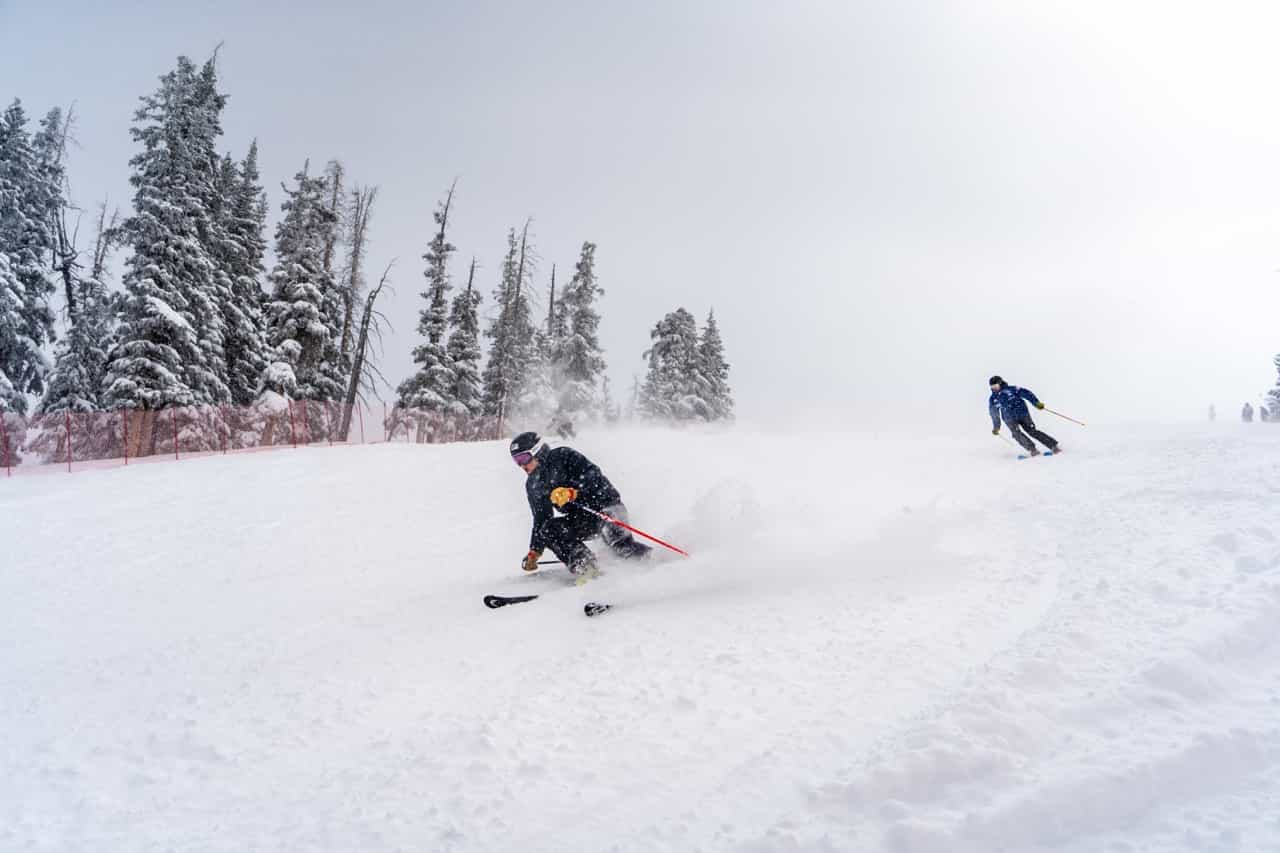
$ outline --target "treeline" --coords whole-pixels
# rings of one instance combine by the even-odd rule
[[[91,247],[78,246],[78,212],[69,196],[67,148],[74,117],[55,108],[34,126],[17,100],[0,120],[0,411],[26,415],[113,410],[152,412],[174,407],[251,406],[288,400],[352,402],[361,391],[375,390],[377,374],[368,346],[378,288],[369,289],[365,250],[378,188],[349,184],[343,166],[335,159],[317,170],[307,161],[285,186],[272,246],[266,237],[269,208],[258,165],[258,142],[250,140],[240,155],[219,150],[227,95],[220,90],[215,60],[199,65],[182,56],[154,91],[142,97],[130,131],[139,149],[129,162],[133,199],[126,217],[101,206]],[[626,411],[615,401],[599,336],[601,287],[595,272],[596,244],[585,241],[569,281],[558,284],[554,265],[545,288],[537,285],[530,224],[511,229],[483,333],[476,257],[472,255],[462,287],[455,284],[450,226],[458,195],[452,186],[438,205],[427,250],[414,372],[394,389],[398,406],[458,419],[490,418],[542,428],[544,424],[608,420],[626,416],[680,420],[717,420],[732,417],[729,370],[713,314],[702,331],[684,308],[669,314],[654,328],[644,384],[637,379]],[[109,262],[118,249],[126,255],[118,287],[110,286]],[[65,318],[58,324],[54,304],[61,297]]]

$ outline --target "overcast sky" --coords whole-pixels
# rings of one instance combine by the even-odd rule
[[[431,210],[457,176],[454,282],[464,283],[467,259],[478,256],[486,302],[498,275],[506,229],[532,216],[543,286],[554,262],[567,278],[582,240],[594,240],[604,288],[602,337],[615,384],[630,385],[655,320],[681,304],[702,319],[713,306],[722,326],[742,416],[837,413],[851,425],[925,419],[985,421],[985,379],[996,371],[1083,420],[1202,419],[1210,402],[1229,418],[1276,381],[1269,359],[1280,349],[1280,55],[1277,5],[1059,2],[537,2],[223,2],[0,0],[0,98],[22,97],[31,114],[75,102],[79,145],[71,164],[76,200],[87,208],[106,195],[127,208],[131,112],[182,53],[203,61],[219,43],[222,87],[229,95],[222,146],[240,156],[256,136],[274,217],[280,187],[303,163],[341,158],[354,180],[381,187],[372,227],[371,269],[398,257],[384,370],[395,383],[409,373]]]

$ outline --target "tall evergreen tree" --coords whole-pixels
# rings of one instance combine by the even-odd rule
[[[733,402],[731,390],[728,383],[729,365],[725,359],[722,339],[712,310],[709,314],[700,339],[698,351],[699,368],[705,400],[708,406],[710,420],[722,420],[731,418],[733,413]]]
[[[414,362],[419,366],[415,374],[401,384],[398,390],[400,405],[438,411],[448,409],[452,401],[450,395],[455,382],[454,371],[444,338],[447,329],[449,308],[447,296],[449,290],[448,259],[456,247],[447,240],[448,219],[456,186],[456,181],[433,214],[437,229],[424,258],[428,265],[424,273],[428,289],[421,294],[427,304],[420,313],[418,331],[426,340],[414,349]]]
[[[568,333],[568,317],[565,303],[563,299],[557,300],[556,279],[556,268],[553,264],[550,282],[550,293],[547,318],[546,334],[553,350],[561,346]]]
[[[556,378],[559,416],[572,421],[599,419],[603,414],[600,384],[607,366],[597,337],[600,318],[595,306],[596,299],[603,294],[594,271],[595,243],[584,242],[574,275],[560,301],[564,330],[552,354],[553,374]]]
[[[329,186],[325,176],[311,177],[306,166],[295,177],[295,187],[285,189],[284,217],[276,229],[276,264],[269,276],[274,291],[267,305],[268,340],[276,356],[264,375],[262,389],[301,399],[341,400],[344,386],[340,347],[342,303],[333,276],[325,271],[325,250],[337,221],[327,202]]]
[[[252,402],[269,357],[266,333],[262,279],[265,269],[265,239],[266,202],[257,163],[258,147],[255,139],[244,160],[237,164],[229,156],[223,157],[219,178],[215,252],[223,299],[220,304],[225,330],[224,346],[228,388],[232,402],[245,406]]]
[[[485,414],[507,418],[526,415],[523,409],[529,403],[530,375],[537,367],[537,334],[533,323],[528,293],[528,279],[530,275],[528,232],[529,225],[527,221],[518,240],[514,228],[508,233],[508,250],[503,263],[501,283],[493,294],[498,311],[485,335],[492,340],[489,357],[483,376],[483,410]]]
[[[703,396],[699,368],[699,342],[695,318],[686,310],[680,308],[665,316],[651,331],[652,347],[643,355],[649,360],[649,368],[643,385],[640,391],[639,412],[648,418],[682,421],[710,419],[710,409]]]
[[[1277,420],[1277,413],[1280,413],[1280,354],[1277,354],[1273,361],[1277,371],[1278,376],[1276,385],[1267,394],[1270,412],[1272,420]]]
[[[610,379],[607,374],[602,377],[601,396],[601,402],[602,412],[604,419],[607,423],[615,423],[622,418],[622,411],[620,406],[612,395]]]
[[[216,241],[212,205],[217,193],[220,164],[215,145],[220,132],[220,114],[227,98],[216,91],[216,73],[211,59],[200,71],[187,57],[180,57],[176,68],[162,77],[158,91],[143,97],[131,133],[143,149],[129,161],[133,167],[134,213],[123,225],[132,250],[123,282],[127,293],[118,343],[112,349],[106,375],[106,405],[113,408],[148,409],[227,401],[224,324],[219,303],[221,285],[211,247]]]
[[[473,288],[477,260],[472,257],[466,289],[455,296],[451,306],[449,321],[452,330],[447,345],[448,358],[453,370],[451,387],[449,391],[450,409],[456,416],[479,416],[482,412],[481,400],[483,388],[480,370],[481,354],[478,311],[481,300],[481,294]]]
[[[48,300],[56,288],[49,275],[56,248],[53,222],[61,210],[61,176],[50,171],[46,145],[32,139],[27,128],[28,120],[19,100],[14,102],[0,118],[0,254],[6,258],[0,309],[0,373],[6,378],[2,386],[9,406],[20,414],[26,411],[25,395],[42,393],[50,366],[41,348],[54,339],[54,316]]]
[[[8,255],[0,251],[0,415],[10,412],[25,414],[26,408],[25,396],[9,377],[11,373],[15,378],[22,376],[31,360],[39,356],[39,345],[26,335],[22,313],[24,289],[11,267]]]

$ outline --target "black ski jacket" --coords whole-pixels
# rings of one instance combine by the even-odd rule
[[[530,550],[541,551],[547,546],[541,531],[545,523],[554,517],[554,507],[550,500],[550,493],[557,487],[571,487],[577,490],[578,496],[575,502],[600,511],[621,503],[620,494],[597,466],[579,452],[567,447],[557,447],[539,457],[539,467],[526,479],[526,492],[533,518],[533,524],[530,545]],[[563,510],[568,514],[586,514],[571,504]]]

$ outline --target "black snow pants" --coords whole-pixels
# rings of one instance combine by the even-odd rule
[[[541,534],[551,551],[572,570],[591,555],[584,542],[598,535],[614,554],[625,559],[642,557],[650,553],[650,548],[636,540],[633,534],[623,528],[600,519],[580,509],[571,509],[563,515],[549,519],[542,527]],[[602,510],[605,514],[624,522],[628,520],[626,508],[620,503]]]
[[[1014,421],[1006,421],[1014,438],[1024,449],[1033,454],[1037,452],[1033,439],[1037,440],[1051,450],[1056,450],[1058,444],[1057,440],[1038,429],[1029,415]]]

